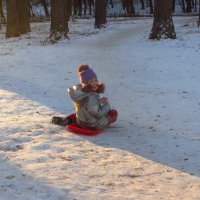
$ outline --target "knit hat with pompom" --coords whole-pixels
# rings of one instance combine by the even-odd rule
[[[78,65],[78,70],[77,70],[80,81],[81,86],[82,85],[86,85],[91,78],[96,78],[97,80],[97,76],[95,72],[90,68],[89,67],[87,64],[82,64]]]

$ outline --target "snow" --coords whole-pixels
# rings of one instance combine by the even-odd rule
[[[19,38],[5,39],[5,26],[0,32],[0,148],[0,200],[20,200],[24,199],[33,200],[80,200],[107,199],[111,200],[122,199],[132,200],[167,199],[199,199],[200,193],[200,160],[199,137],[200,100],[199,73],[200,31],[197,25],[197,17],[173,17],[177,36],[176,40],[165,39],[154,41],[148,39],[152,24],[152,19],[148,18],[126,19],[115,20],[109,19],[107,28],[102,30],[94,30],[94,19],[86,20],[82,19],[74,23],[70,22],[70,40],[63,40],[52,46],[48,40],[49,32],[49,22],[31,24],[32,32]],[[66,92],[66,88],[78,82],[76,71],[77,64],[82,63],[88,63],[96,72],[100,80],[106,84],[106,96],[108,97],[112,106],[118,110],[119,116],[117,122],[95,137],[79,135],[68,132],[65,128],[51,124],[51,117],[55,115],[66,116],[74,111],[73,105]]]

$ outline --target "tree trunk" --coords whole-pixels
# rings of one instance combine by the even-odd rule
[[[125,10],[126,9],[125,0],[121,0],[123,10]]]
[[[153,7],[152,0],[149,0],[150,13],[151,14],[155,13],[154,12]]]
[[[197,13],[197,0],[194,0],[194,12]]]
[[[67,0],[67,4],[68,16],[68,22],[70,20],[70,16],[72,16],[72,0]]]
[[[7,0],[7,22],[6,37],[19,37],[21,33],[22,34],[26,33],[30,31],[29,15],[29,11],[28,0]]]
[[[157,0],[155,1],[154,10],[154,18],[153,25],[149,38],[152,39],[159,39],[164,35],[165,38],[170,38],[175,39],[176,37],[176,35],[173,23],[172,16],[172,2],[168,0]]]
[[[18,14],[19,19],[18,24],[19,22],[19,28],[20,34],[24,34],[25,33],[30,32],[29,14],[29,7],[28,0],[17,0]]]
[[[114,8],[113,0],[110,0],[111,9],[112,8]]]
[[[87,0],[83,0],[84,11],[84,15],[86,15],[87,7]]]
[[[186,12],[185,8],[185,4],[184,0],[181,0],[181,6],[184,14]]]
[[[135,15],[135,9],[134,4],[134,0],[129,0],[129,7],[130,13],[131,15]]]
[[[81,17],[82,15],[82,0],[78,0],[78,16]]]
[[[89,12],[91,16],[92,13],[92,6],[94,6],[94,0],[88,0],[89,8]]]
[[[77,0],[73,0],[73,14],[76,15],[77,15],[78,8],[78,4]]]
[[[19,37],[20,35],[20,33],[18,23],[19,20],[18,13],[17,0],[7,0],[7,22],[6,37]]]
[[[106,13],[106,0],[96,0],[95,3],[95,28],[100,28],[105,27],[106,22],[107,24]]]
[[[142,6],[142,10],[146,9],[145,8],[144,4],[144,0],[140,0]]]
[[[1,20],[3,11],[2,0],[0,0],[0,31],[1,29]]]
[[[51,23],[50,38],[53,42],[54,41],[61,39],[62,37],[67,38],[68,38],[68,35],[67,35],[69,31],[68,26],[69,14],[69,10],[68,3],[67,5],[68,0],[58,0],[60,1],[55,0],[51,0]]]
[[[50,16],[47,4],[46,0],[41,0],[41,3],[44,8],[45,14],[46,17],[50,17]]]
[[[4,20],[5,20],[5,17],[3,11],[3,7],[2,0],[0,0],[0,18]],[[1,20],[0,19],[0,21],[1,21]]]
[[[187,4],[186,11],[187,13],[191,13],[192,11],[192,9],[191,0],[186,0],[186,6]]]
[[[174,14],[175,10],[175,2],[177,1],[173,0],[172,1],[172,11]]]
[[[200,26],[200,0],[199,1],[199,19],[198,26]]]

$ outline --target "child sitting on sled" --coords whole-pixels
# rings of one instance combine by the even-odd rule
[[[64,118],[56,116],[52,118],[52,123],[57,124],[63,125],[67,125],[73,123],[77,123],[81,127],[88,129],[102,129],[106,127],[110,124],[116,121],[117,117],[117,111],[111,108],[107,98],[105,97],[100,98],[100,93],[103,93],[105,88],[103,84],[99,84],[97,76],[93,70],[86,64],[80,64],[77,71],[80,80],[80,84],[74,86],[68,89],[69,95],[74,102],[76,113],[68,116]]]

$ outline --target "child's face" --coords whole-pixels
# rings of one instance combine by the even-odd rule
[[[91,78],[88,82],[89,85],[91,86],[93,91],[97,91],[99,84],[97,79],[95,78]]]

